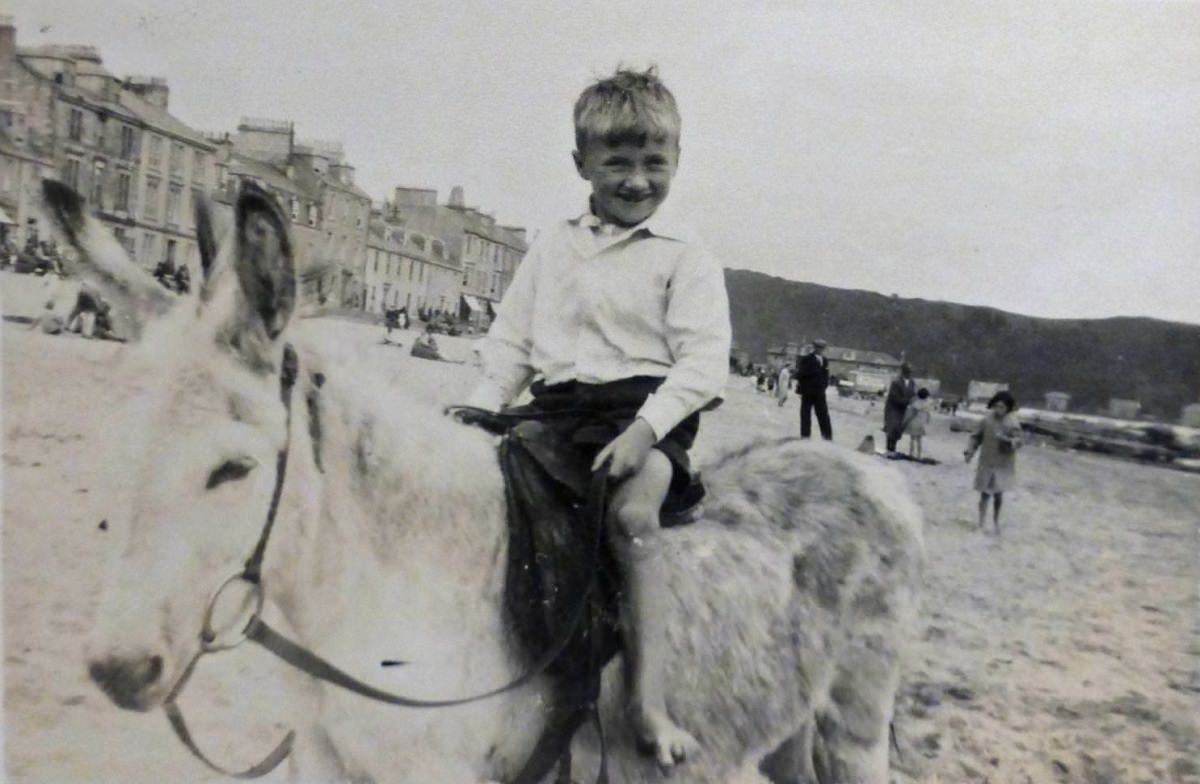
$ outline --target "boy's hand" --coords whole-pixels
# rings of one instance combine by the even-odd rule
[[[610,476],[616,480],[640,471],[650,450],[656,442],[654,431],[646,420],[638,418],[602,449],[593,462],[592,471],[596,471],[607,460],[611,459]]]

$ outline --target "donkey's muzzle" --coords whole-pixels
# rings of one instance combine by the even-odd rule
[[[155,655],[135,658],[119,658],[115,657],[93,660],[89,665],[89,676],[120,708],[145,711],[154,706],[152,695],[162,676],[164,666],[162,656]]]

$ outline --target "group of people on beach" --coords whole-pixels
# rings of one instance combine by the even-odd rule
[[[978,454],[979,459],[974,486],[980,492],[979,527],[985,528],[988,507],[992,509],[993,526],[998,533],[1004,492],[1012,486],[1015,476],[1015,453],[1021,442],[1021,426],[1015,415],[1016,403],[1011,393],[1002,390],[987,403],[988,412],[976,426],[964,455],[968,462]],[[901,441],[906,435],[909,440],[908,458],[920,462],[931,463],[936,462],[924,455],[923,443],[936,403],[928,388],[917,386],[910,363],[904,362],[888,387],[884,401],[885,456],[904,457],[898,450]],[[800,419],[800,438],[810,438],[814,416],[825,440],[832,440],[832,427],[825,395],[830,380],[824,340],[816,338],[798,358],[794,369],[786,365],[779,369],[774,391],[779,406],[785,405],[791,384],[801,396]],[[859,451],[875,453],[874,437],[868,436],[859,447]],[[770,373],[761,371],[757,380],[760,390]]]

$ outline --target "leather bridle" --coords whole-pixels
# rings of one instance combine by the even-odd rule
[[[290,344],[284,347],[281,369],[281,396],[286,412],[285,426],[287,434],[284,445],[278,454],[275,484],[263,529],[251,555],[239,570],[219,584],[206,605],[201,627],[199,648],[169,692],[164,702],[164,710],[173,729],[183,744],[204,764],[217,773],[240,779],[258,778],[269,773],[291,754],[295,736],[293,729],[259,762],[245,770],[233,771],[214,763],[196,745],[176,701],[202,656],[236,648],[247,640],[253,641],[288,663],[312,676],[373,700],[403,707],[424,709],[457,706],[490,698],[523,686],[544,672],[563,652],[586,615],[594,588],[602,546],[608,471],[607,463],[594,473],[589,486],[586,505],[596,531],[591,566],[593,572],[563,635],[523,674],[500,687],[462,698],[435,700],[422,700],[385,692],[356,679],[270,627],[262,617],[265,599],[262,577],[262,565],[281,499],[290,448],[292,393],[298,374],[298,357]],[[250,617],[240,632],[230,639],[223,639],[212,625],[217,603],[226,588],[242,582],[251,590],[242,605],[252,604]],[[600,780],[607,780],[602,754]]]

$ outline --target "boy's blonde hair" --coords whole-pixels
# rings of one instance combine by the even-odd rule
[[[630,141],[640,144],[648,137],[659,139],[675,139],[678,144],[681,128],[681,118],[673,95],[659,79],[654,66],[643,72],[620,68],[610,77],[596,81],[582,92],[574,106],[574,120],[577,149],[581,151],[589,140]]]

